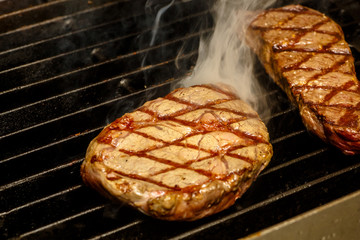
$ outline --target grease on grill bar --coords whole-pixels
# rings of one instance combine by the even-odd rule
[[[258,62],[257,77],[270,93],[262,97],[277,103],[271,108],[271,116],[265,116],[274,149],[274,155],[270,164],[244,196],[232,207],[216,215],[190,223],[175,223],[159,221],[145,216],[128,207],[112,204],[82,184],[79,171],[87,145],[107,123],[142,104],[146,98],[153,98],[166,95],[177,80],[190,71],[196,60],[199,35],[208,33],[212,27],[208,0],[178,1],[162,16],[159,33],[162,37],[149,47],[151,28],[158,6],[145,3],[149,1],[76,1],[66,0],[40,1],[34,0],[14,1],[6,0],[0,2],[0,80],[0,144],[1,148],[0,167],[0,235],[2,239],[21,237],[28,239],[63,239],[67,238],[110,239],[126,238],[159,239],[240,238],[346,195],[359,189],[360,175],[360,164],[356,156],[346,156],[312,136],[306,131],[297,112],[278,88],[272,83]],[[360,55],[358,50],[360,46],[359,1],[330,1],[321,7],[317,2],[303,1],[302,4],[324,12],[343,27],[346,40],[350,43],[358,73]],[[279,1],[277,5],[288,5],[289,1]],[[153,1],[162,4],[167,1]]]

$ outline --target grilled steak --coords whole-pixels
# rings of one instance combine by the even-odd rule
[[[323,140],[336,146],[346,154],[355,154],[360,152],[360,93],[359,82],[356,77],[353,58],[349,46],[345,41],[342,29],[334,21],[317,11],[298,5],[290,5],[280,8],[267,10],[258,15],[251,23],[246,34],[247,42],[257,55],[268,73],[281,88],[285,91],[292,102],[299,107],[300,113],[305,126]]]
[[[266,127],[253,109],[230,92],[222,90],[212,85],[200,85],[187,88],[178,88],[163,98],[159,98],[148,102],[133,112],[126,114],[109,125],[90,143],[80,171],[85,182],[109,198],[119,200],[128,204],[153,217],[168,220],[195,220],[220,211],[232,205],[248,188],[260,172],[268,163],[272,155],[272,149]]]

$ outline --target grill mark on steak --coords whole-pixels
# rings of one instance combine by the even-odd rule
[[[230,110],[226,108],[218,108],[217,106],[217,108],[210,106],[209,106],[206,108],[213,110],[228,112],[236,114],[246,118],[257,118],[257,115],[249,113],[246,113],[234,110]],[[232,121],[231,119],[230,121]]]
[[[121,177],[119,176],[125,177],[131,179],[133,179],[147,182],[166,188],[170,190],[174,190],[178,191],[182,189],[178,187],[174,187],[167,185],[160,181],[157,181],[151,178],[141,176],[137,174],[130,174],[117,170],[110,170],[108,174],[107,175],[107,179],[112,181],[120,179]],[[120,176],[113,175],[115,174],[112,173],[115,173]]]
[[[307,80],[305,84],[300,86],[296,86],[292,87],[293,91],[297,93],[302,91],[305,89],[309,90],[310,89],[319,88],[326,89],[330,89],[332,90],[331,94],[329,94],[325,97],[324,102],[328,101],[335,94],[340,91],[345,90],[354,85],[354,83],[352,82],[346,82],[343,87],[338,88],[340,87],[319,86],[313,85],[315,86],[310,86],[309,83],[314,80],[318,79],[318,78],[327,74],[328,73],[332,72],[336,72],[339,68],[339,67],[345,63],[349,60],[349,57],[344,57],[344,60],[335,62],[330,68],[323,69],[320,73],[314,75],[308,79]],[[304,68],[296,67],[298,68],[294,68],[286,69],[287,71],[303,69]]]
[[[339,50],[334,50],[328,49],[329,47],[321,49],[313,49],[309,48],[305,49],[297,48],[286,47],[288,48],[278,49],[280,50],[276,49],[275,50],[274,52],[284,52],[286,51],[291,52],[295,52],[312,53],[325,53],[337,55],[350,55],[352,54],[348,52],[344,52]]]
[[[325,53],[329,53],[343,55],[351,55],[351,53],[345,52],[335,52],[328,49],[334,44],[341,40],[342,36],[338,33],[324,30],[318,30],[318,28],[331,21],[331,19],[326,17],[326,18],[309,28],[293,27],[283,27],[281,26],[298,16],[299,16],[299,12],[304,15],[308,15],[323,16],[322,14],[315,12],[309,11],[308,9],[299,7],[298,9],[272,9],[264,12],[264,16],[265,15],[270,12],[282,12],[295,13],[291,16],[286,19],[286,20],[281,22],[278,26],[251,26],[255,30],[260,30],[263,37],[265,32],[271,30],[288,30],[296,32],[295,37],[289,45],[284,47],[275,44],[273,47],[274,52],[290,51],[299,52],[308,52]],[[291,48],[299,42],[301,38],[309,32],[314,32],[329,35],[335,37],[335,41],[323,46],[322,45],[322,49],[311,49]],[[309,59],[304,59],[303,62],[304,62]],[[301,65],[301,63],[298,64]]]
[[[285,47],[281,49],[276,48],[275,47],[274,52],[281,52],[288,51],[286,52],[312,53],[325,53],[329,54],[351,56],[351,53],[338,50],[334,50],[328,49],[332,47],[330,46],[334,44],[337,42],[335,42],[328,45],[325,45],[320,49],[313,48],[315,49],[308,48],[304,49],[299,48]],[[312,57],[310,56],[308,57],[311,57],[305,60],[308,60]]]
[[[156,157],[148,154],[146,152],[148,151],[135,152],[127,151],[122,149],[118,151],[120,151],[127,154],[131,156],[144,157],[160,163],[163,163],[172,166],[173,168],[164,169],[156,173],[150,174],[153,176],[155,176],[161,173],[163,173],[172,169],[177,168],[181,168],[194,171],[202,175],[204,175],[210,178],[213,174],[211,172],[202,170],[200,169],[195,169],[188,166],[190,165],[186,163],[184,164],[177,163],[173,161],[163,158]],[[150,150],[154,150],[156,149],[152,149]],[[206,159],[209,157],[205,158]]]
[[[260,30],[264,38],[264,32],[272,29],[285,30],[290,30],[296,32],[295,37],[289,45],[291,47],[282,47],[276,44],[273,47],[274,52],[292,51],[307,52],[324,53],[329,53],[333,54],[334,53],[325,50],[329,48],[336,43],[337,43],[342,39],[340,34],[335,32],[323,31],[316,30],[326,23],[330,22],[332,20],[326,17],[325,19],[315,24],[309,28],[302,28],[290,27],[284,28],[280,26],[267,26],[269,27],[252,26],[252,29],[256,30]],[[296,49],[291,48],[299,42],[303,36],[310,32],[316,32],[334,36],[336,37],[334,41],[327,44],[320,49],[316,49],[308,51],[305,49],[300,48]],[[312,15],[323,16],[322,14],[310,11],[306,8],[299,6],[295,8],[289,9],[272,9],[264,12],[264,16],[265,15],[270,12],[284,12],[297,13],[287,19],[286,18],[286,22],[290,21],[300,13],[305,15],[307,14]],[[282,71],[288,71],[301,69],[300,66],[304,63],[310,60],[314,56],[309,54],[309,55],[290,67],[286,67],[282,68]],[[327,69],[323,73],[317,74],[307,81],[308,82],[317,78],[327,73],[335,70],[348,60],[348,57],[346,60],[340,61],[334,63],[333,66]],[[351,53],[336,53],[342,55],[351,55]],[[256,18],[258,18],[262,15],[260,15]],[[301,88],[302,86],[297,87]]]
[[[341,28],[337,25],[328,17],[314,10],[298,5],[292,5],[281,8],[267,10],[257,16],[249,26],[253,34],[259,34],[263,42],[259,44],[266,44],[273,49],[271,54],[272,60],[266,57],[267,70],[272,76],[277,83],[288,95],[290,99],[308,107],[313,113],[323,124],[327,124],[324,130],[325,138],[348,154],[353,154],[360,151],[360,140],[353,137],[346,131],[355,131],[353,130],[335,129],[335,127],[346,127],[359,128],[359,112],[356,116],[355,110],[359,110],[359,104],[352,104],[351,95],[349,102],[341,103],[330,103],[338,94],[346,92],[360,95],[360,87],[357,82],[351,52],[345,41]],[[311,67],[310,61],[319,54],[338,55],[343,55],[343,58],[332,58],[333,65],[327,67],[324,63],[325,68],[316,69]],[[327,86],[326,81],[320,77],[333,72],[338,72],[352,77],[341,85]],[[320,107],[331,107],[343,110],[342,115],[338,120],[331,120],[316,110]],[[297,74],[295,70],[300,70],[309,72],[313,71],[317,71],[313,76],[299,82],[293,77],[293,84],[287,79],[289,75],[281,75],[287,72]],[[281,64],[277,58],[278,54],[287,53],[291,54],[292,52],[300,54],[292,65]],[[330,91],[321,99],[312,97],[310,98],[304,97],[303,94],[317,89]],[[285,25],[297,16],[301,20],[292,23],[293,27]],[[307,19],[301,17],[309,15],[319,16],[319,18]],[[277,34],[269,31],[278,31],[279,36],[275,38],[267,33]],[[289,16],[285,15],[277,16],[275,13],[294,13]],[[307,122],[303,119],[305,124],[311,129],[313,122]],[[262,57],[270,53],[258,52],[256,53]],[[266,24],[266,19],[271,19],[271,24]],[[282,19],[281,23],[274,23],[278,19]],[[253,48],[259,50],[259,46],[252,45]],[[322,83],[317,85],[316,80]],[[302,64],[310,63],[303,67]],[[319,130],[314,130],[316,134],[322,134],[315,131]],[[322,35],[316,38],[316,34]],[[289,39],[291,32],[294,32]]]
[[[194,185],[182,188],[176,185],[174,187],[172,186],[167,185],[160,181],[157,181],[151,178],[138,175],[139,174],[129,174],[122,171],[107,168],[107,174],[106,178],[112,181],[120,179],[122,177],[126,177],[126,178],[138,180],[150,183],[167,189],[176,191],[189,192],[200,186],[194,186]],[[233,172],[228,176],[224,175],[226,176],[217,175],[207,171],[199,169],[185,168],[186,169],[191,170],[206,176],[209,178],[204,182],[202,184],[216,180],[225,180],[231,177],[230,175],[235,174],[241,174],[246,170],[244,169],[243,169],[239,171]],[[178,166],[174,167],[172,167],[159,171],[154,174],[150,175],[152,176],[156,176],[156,175],[168,172],[178,168]],[[226,160],[222,158],[221,160],[226,162]]]
[[[211,107],[217,104],[237,99],[236,96],[230,93],[208,85],[202,85],[202,86],[226,95],[228,99],[215,100],[203,105],[193,103],[174,97],[172,93],[164,97],[164,98],[189,106],[185,109],[170,115],[164,116],[160,116],[155,112],[150,110],[144,105],[137,110],[146,113],[158,120],[166,120],[179,123],[184,126],[191,127],[192,131],[179,139],[171,142],[167,142],[160,139],[139,131],[138,130],[145,127],[154,126],[153,122],[140,126],[142,127],[131,126],[132,120],[126,119],[125,124],[129,133],[137,134],[149,139],[162,143],[162,146],[156,146],[140,151],[131,151],[124,149],[119,149],[117,150],[131,156],[144,157],[160,163],[166,164],[170,166],[169,168],[163,169],[150,175],[152,177],[179,168],[187,169],[208,177],[208,181],[212,181],[216,179],[224,179],[228,176],[220,176],[206,170],[191,168],[190,165],[195,162],[213,158],[220,153],[217,151],[213,151],[202,148],[198,145],[186,144],[181,142],[189,137],[201,134],[204,136],[212,131],[197,128],[193,128],[199,124],[177,119],[175,118],[187,112],[202,109],[206,109],[220,111],[224,111],[235,114],[238,114],[249,119],[258,117],[256,114],[246,113],[240,111],[232,110],[225,108],[219,108]],[[170,146],[171,145],[181,146],[205,152],[210,154],[209,156],[189,161],[184,164],[177,163],[167,159],[156,157],[146,153],[152,150],[156,150]],[[254,160],[239,154],[230,153],[230,151],[260,143],[266,143],[266,140],[256,136],[249,135],[248,133],[237,130],[234,130],[229,127],[231,123],[239,122],[239,119],[232,119],[226,122],[219,118],[219,116],[215,116],[217,121],[214,127],[215,130],[231,132],[240,137],[248,139],[247,145],[240,145],[225,150],[220,148],[220,151],[224,151],[226,155],[240,159],[252,165]],[[173,190],[184,191],[184,189],[177,187],[172,187],[158,181],[154,181],[152,178],[140,176],[136,174],[127,174],[121,171],[113,170],[113,172],[125,177],[148,182]],[[116,149],[111,140],[105,133],[105,137],[99,138],[96,141],[112,145]],[[229,167],[227,161],[221,156],[227,171]],[[109,126],[109,129],[115,130],[117,126]],[[113,176],[108,179],[110,180],[118,179]],[[212,115],[216,115],[213,111]]]
[[[343,65],[344,64],[350,59],[351,55],[344,55],[344,56],[343,60],[335,62],[331,67],[322,69],[322,73],[316,75],[314,76],[319,77],[326,74],[326,73],[333,72]],[[284,72],[295,70],[304,70],[311,71],[318,70],[318,69],[306,67],[300,67],[301,65],[302,64],[306,62],[311,58],[314,56],[309,55],[309,57],[304,61],[300,61],[295,64],[296,65],[282,67],[281,70]],[[348,72],[347,72],[348,75],[353,74]],[[323,52],[319,52],[317,53],[321,53]]]
[[[331,92],[329,94],[325,95],[324,100],[324,102],[327,102],[331,100],[334,96],[340,92],[345,90],[348,91],[347,89],[355,84],[351,82],[346,82],[345,84],[340,87],[336,88],[333,88]],[[352,107],[348,107],[351,108],[355,108],[355,106],[350,106]],[[318,105],[320,105],[319,103]]]
[[[282,27],[281,25],[279,26],[270,26],[266,27],[260,26],[254,26],[253,29],[256,30],[266,31],[271,30],[287,30],[299,32],[305,32],[304,34],[309,31],[309,28],[299,27]],[[341,36],[339,33],[335,32],[327,31],[328,30],[311,29],[311,31],[318,33],[325,34],[333,36],[337,38],[341,38]],[[297,16],[292,16],[294,17],[289,18],[285,23],[288,21],[289,21],[295,17]]]
[[[201,85],[175,90],[165,97],[146,102],[143,106],[119,118],[105,128],[89,145],[84,162],[81,168],[81,174],[86,184],[90,185],[107,197],[125,202],[147,214],[161,219],[172,220],[195,220],[213,214],[231,206],[247,189],[262,170],[268,164],[273,153],[266,127],[257,114],[251,107],[234,95],[228,92],[226,87],[222,90],[215,86]]]
[[[318,27],[319,28],[326,23],[330,21],[330,19],[325,19],[315,24],[310,28],[308,29],[304,29],[300,31],[295,28],[289,28],[289,30],[296,32],[295,37],[289,45],[289,46],[282,47],[282,45],[275,44],[273,47],[274,52],[280,52],[285,50],[289,51],[293,51],[295,50],[290,47],[294,47],[298,42],[299,44],[300,39],[308,33],[311,32],[315,31]],[[326,49],[330,47],[335,43],[339,41],[339,39],[338,38],[334,38],[338,41],[335,41],[326,45],[326,48],[324,45],[324,49]],[[263,30],[264,32],[271,29],[265,29]],[[318,52],[318,50],[313,50],[316,52]],[[303,51],[304,51],[304,49],[300,49]]]

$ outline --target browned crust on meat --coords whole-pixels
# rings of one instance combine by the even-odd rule
[[[213,214],[229,207],[245,192],[261,171],[270,161],[272,154],[272,149],[266,127],[261,121],[257,113],[234,95],[211,85],[203,85],[177,89],[165,97],[149,101],[132,113],[126,114],[106,127],[90,144],[87,151],[85,160],[81,168],[81,174],[85,183],[94,188],[110,199],[119,200],[128,204],[151,216],[166,220],[195,220]],[[130,161],[136,161],[140,164],[148,165],[149,169],[142,170],[140,166],[132,165],[133,169],[127,167]],[[128,137],[138,136],[138,145],[131,145],[125,142]],[[172,140],[167,139],[161,132],[176,130],[179,134],[173,132]],[[208,91],[209,98],[201,98],[201,90]],[[215,145],[208,139],[217,138]],[[187,155],[180,158],[176,157],[183,154]],[[189,95],[198,93],[198,97]],[[190,157],[193,152],[195,156]]]
[[[360,152],[360,91],[359,82],[356,77],[353,58],[349,47],[345,40],[341,27],[325,15],[315,10],[298,5],[291,5],[280,8],[267,10],[258,15],[249,26],[247,33],[247,42],[257,55],[268,73],[274,80],[286,93],[291,101],[298,106],[305,126],[323,140],[336,146],[346,154],[356,154]]]

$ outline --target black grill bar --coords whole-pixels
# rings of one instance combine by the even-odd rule
[[[199,37],[211,33],[213,24],[210,14],[211,2],[203,0],[178,1],[162,16],[159,30],[153,46],[149,45],[155,17],[160,7],[166,5],[170,1],[120,0],[92,0],[88,1],[68,0],[28,0],[16,1],[6,0],[0,2],[0,103],[0,145],[2,150],[0,157],[0,238],[45,239],[226,239],[240,238],[319,206],[360,189],[360,165],[358,156],[346,156],[307,132],[302,123],[297,109],[289,103],[285,94],[273,83],[260,64],[256,63],[256,77],[267,92],[258,98],[275,104],[270,107],[270,115],[260,115],[266,121],[274,151],[273,159],[254,184],[234,206],[213,216],[193,222],[166,222],[152,219],[127,206],[112,203],[84,185],[79,172],[87,146],[106,124],[141,105],[147,100],[166,95],[190,71],[196,62]],[[342,26],[347,40],[351,45],[358,77],[360,64],[360,4],[354,0],[333,1],[300,1],[305,5],[322,11],[330,16]],[[290,1],[277,1],[276,6],[287,5]]]
[[[8,34],[13,32],[22,31],[29,29],[40,24],[46,24],[54,22],[60,20],[62,20],[66,17],[71,17],[75,14],[81,14],[88,9],[90,4],[94,8],[101,6],[109,6],[117,2],[121,2],[125,3],[129,1],[100,0],[85,1],[67,0],[52,0],[42,3],[38,1],[29,1],[25,0],[23,4],[24,4],[22,9],[20,4],[14,4],[14,11],[9,12],[5,14],[1,15],[0,20],[2,26],[0,33],[4,34]],[[131,10],[136,10],[136,7]],[[51,32],[55,34],[57,32]],[[49,36],[45,34],[44,36]],[[65,31],[68,29],[64,29]]]

